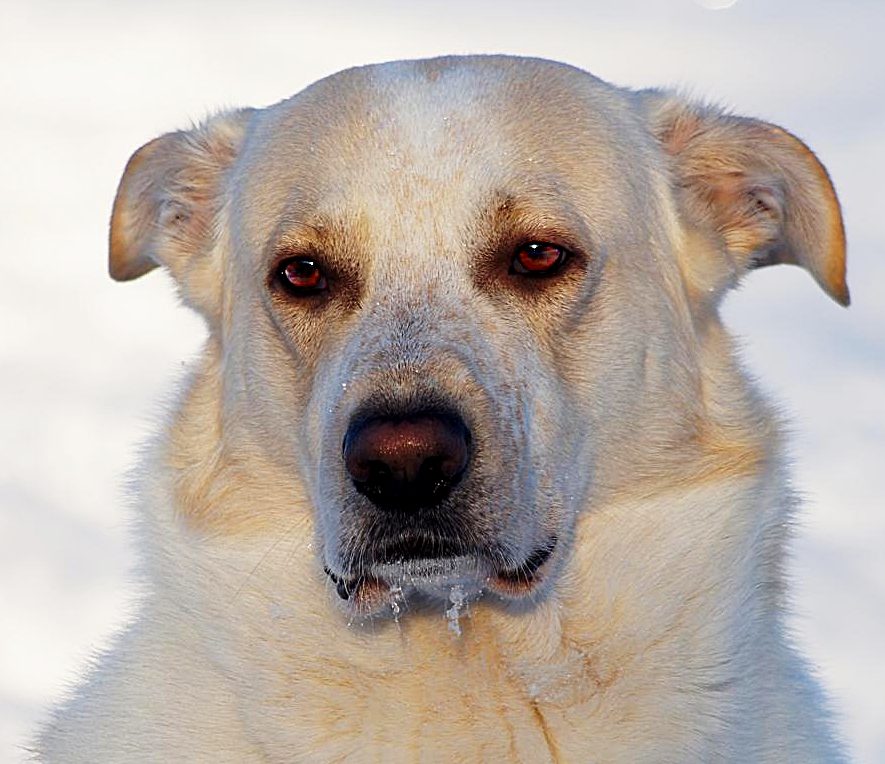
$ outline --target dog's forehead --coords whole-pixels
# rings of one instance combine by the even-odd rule
[[[636,202],[636,172],[647,142],[636,118],[630,95],[572,67],[547,61],[502,57],[459,57],[378,65],[340,72],[261,113],[239,162],[235,186],[240,231],[248,251],[263,253],[274,239],[299,224],[358,226],[367,246],[381,247],[418,236],[442,239],[468,227],[477,214],[499,198],[533,199],[550,209],[565,198],[600,230],[617,228],[616,215],[629,215]]]

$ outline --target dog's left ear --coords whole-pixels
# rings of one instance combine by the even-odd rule
[[[218,274],[206,273],[215,237],[215,223],[223,201],[223,179],[238,154],[253,110],[245,109],[217,115],[190,130],[165,134],[139,148],[128,161],[115,198],[110,228],[109,272],[116,281],[132,280],[161,265],[167,268],[178,284],[184,298],[190,305],[208,316],[213,309],[214,295],[209,293],[217,286]]]
[[[849,293],[845,278],[846,263],[845,238],[839,202],[827,172],[806,144],[780,127],[758,120],[733,116],[711,107],[690,103],[678,96],[657,91],[640,92],[654,135],[672,159],[672,180],[683,217],[694,229],[714,238],[716,252],[703,252],[703,257],[713,257],[713,262],[687,262],[682,265],[698,290],[716,295],[735,283],[747,269],[782,263],[796,264],[809,271],[826,293],[841,305],[849,305]],[[700,256],[697,251],[682,254],[689,259]]]

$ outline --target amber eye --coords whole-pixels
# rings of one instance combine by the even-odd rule
[[[555,273],[568,257],[568,251],[561,247],[552,244],[540,242],[531,242],[519,248],[513,258],[511,265],[511,273],[515,273],[530,276],[546,276]]]
[[[327,286],[326,278],[314,260],[308,257],[301,257],[285,260],[279,265],[278,276],[283,285],[291,292],[297,295],[311,294],[325,290]]]

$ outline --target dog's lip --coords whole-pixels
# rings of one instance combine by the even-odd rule
[[[333,573],[328,567],[323,567],[326,573],[335,585],[338,597],[347,603],[348,607],[353,614],[359,616],[370,616],[379,612],[389,603],[392,592],[392,588],[388,582],[368,574],[364,574],[351,578],[342,578]]]
[[[413,559],[373,564],[368,570],[350,576],[335,573],[326,565],[323,570],[336,587],[336,591],[340,599],[348,602],[356,614],[370,615],[379,611],[388,603],[392,593],[409,587],[429,592],[445,592],[457,585],[464,585],[477,591],[485,588],[509,599],[517,599],[527,596],[545,579],[558,545],[558,539],[553,535],[545,544],[538,547],[519,565],[511,567],[495,567],[478,555]]]
[[[556,536],[551,536],[545,545],[537,547],[520,565],[510,568],[498,569],[488,582],[489,588],[499,594],[511,598],[517,598],[525,596],[531,592],[545,579],[558,545],[558,540]]]

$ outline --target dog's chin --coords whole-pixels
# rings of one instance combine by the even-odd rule
[[[387,613],[398,616],[405,601],[415,594],[445,602],[457,597],[471,599],[487,591],[507,600],[521,600],[535,594],[548,579],[557,557],[557,542],[555,536],[546,544],[539,547],[520,563],[512,567],[495,565],[483,555],[468,555],[417,559],[375,563],[359,575],[343,576],[335,573],[326,566],[325,571],[335,586],[337,597],[349,613],[358,617],[368,617]]]

